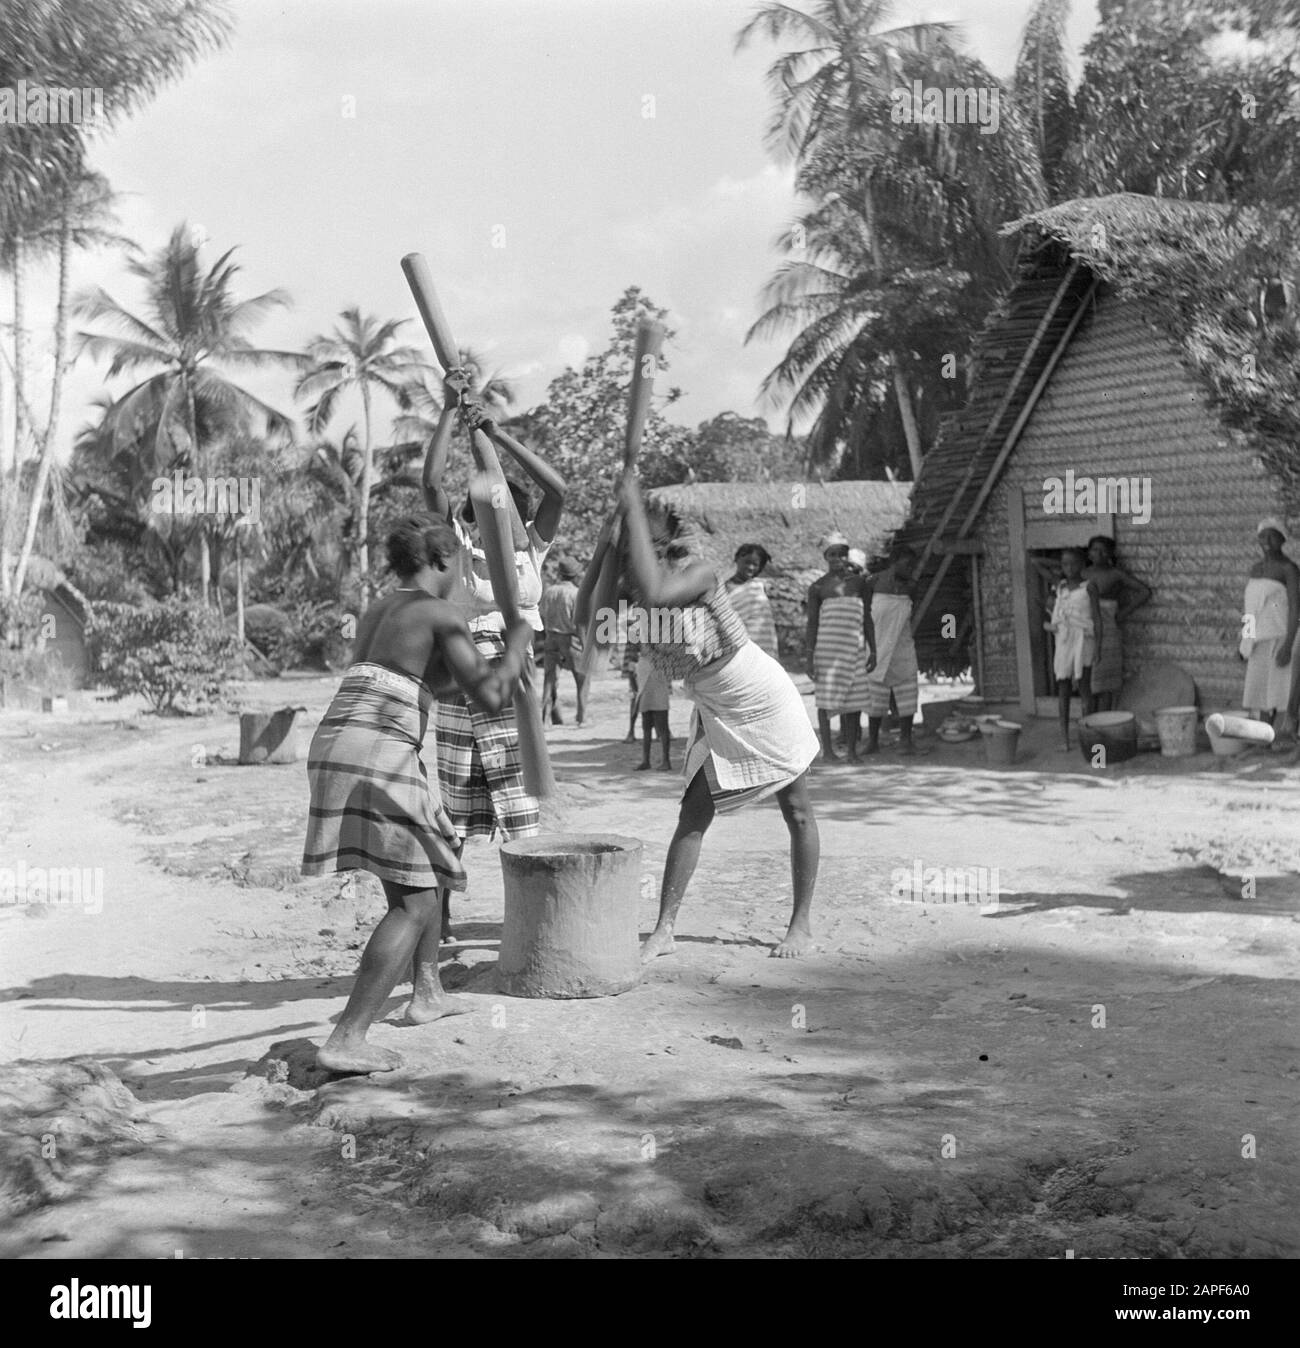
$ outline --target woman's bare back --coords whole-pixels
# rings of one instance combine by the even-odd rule
[[[443,656],[443,640],[464,626],[461,617],[453,606],[422,591],[399,591],[376,602],[365,613],[359,626],[353,653],[354,662],[370,662],[407,674],[424,682],[437,698],[457,690],[457,683]]]

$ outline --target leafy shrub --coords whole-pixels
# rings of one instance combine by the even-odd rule
[[[289,614],[296,643],[294,664],[302,667],[333,670],[340,669],[348,663],[356,624],[355,615],[345,612],[343,606],[333,601],[317,601],[295,605]]]
[[[49,694],[67,694],[72,688],[75,680],[73,674],[55,652],[33,647],[22,649],[0,647],[0,681],[22,684]]]
[[[0,632],[8,636],[7,645],[12,649],[30,650],[36,646],[41,631],[45,602],[43,595],[38,590],[28,589],[18,598],[0,598]]]
[[[225,628],[216,611],[176,598],[139,608],[124,604],[102,603],[95,606],[91,630],[99,676],[117,698],[140,692],[160,715],[195,711],[219,701],[238,669],[241,652],[237,638]]]

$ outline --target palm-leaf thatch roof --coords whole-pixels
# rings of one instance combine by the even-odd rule
[[[793,657],[802,651],[803,603],[809,582],[825,570],[820,540],[837,530],[870,556],[882,554],[907,515],[911,484],[876,481],[839,481],[825,484],[804,482],[748,483],[694,483],[655,488],[647,493],[651,517],[669,533],[688,525],[701,531],[718,564],[725,568],[741,543],[760,543],[773,558],[763,576],[772,602],[782,653]]]
[[[1277,247],[1264,239],[1255,216],[1223,206],[1124,193],[1063,203],[1011,222],[1001,232],[1021,236],[1016,283],[994,308],[974,346],[969,403],[945,422],[913,489],[911,515],[900,537],[930,554],[922,569],[921,594],[929,592],[943,567],[943,576],[917,624],[918,652],[926,668],[951,668],[964,663],[968,626],[959,645],[940,635],[940,615],[970,608],[967,567],[941,561],[946,547],[971,534],[1005,462],[1002,450],[1040,382],[1099,298],[1109,295],[1139,305],[1145,317],[1169,338],[1221,422],[1241,434],[1277,484],[1289,514],[1300,513],[1300,346],[1293,321],[1261,328],[1256,313],[1262,283],[1277,273]]]
[[[90,614],[90,602],[71,582],[66,575],[55,563],[40,555],[34,554],[29,558],[27,582],[30,589],[57,593],[83,621]]]
[[[1260,235],[1260,224],[1252,212],[1234,213],[1229,207],[1118,193],[1104,198],[1071,201],[1006,225],[1003,234],[1021,233],[1029,247],[1058,243],[1123,298],[1140,304],[1153,322],[1179,345],[1185,364],[1203,381],[1211,402],[1225,424],[1246,433],[1264,465],[1278,479],[1290,513],[1300,512],[1300,349],[1293,323],[1261,328],[1256,315],[1260,289],[1273,270],[1265,260],[1277,254]]]

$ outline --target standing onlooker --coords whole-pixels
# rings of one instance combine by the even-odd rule
[[[1245,591],[1243,635],[1239,649],[1247,664],[1242,706],[1271,724],[1277,713],[1288,708],[1300,621],[1300,569],[1282,550],[1287,537],[1282,521],[1268,517],[1259,523],[1256,536],[1263,555],[1252,567]],[[1284,718],[1284,731],[1291,729]]]
[[[832,533],[821,541],[828,572],[810,585],[807,598],[806,669],[815,684],[815,698],[823,760],[838,761],[832,737],[831,716],[840,714],[845,733],[847,756],[850,762],[859,762],[860,715],[868,702],[867,673],[875,667],[875,641],[863,579],[848,570],[849,543],[842,534]]]
[[[770,555],[760,543],[742,543],[734,555],[734,573],[726,583],[726,591],[734,609],[745,625],[750,637],[763,651],[774,659],[778,658],[778,641],[771,603],[761,575],[771,560]]]
[[[1118,567],[1114,539],[1098,534],[1089,540],[1087,552],[1089,564],[1083,571],[1084,579],[1096,587],[1099,602],[1101,647],[1092,668],[1091,687],[1095,711],[1111,711],[1123,685],[1123,655],[1120,625],[1130,613],[1150,600],[1152,593],[1150,588]]]
[[[866,579],[865,586],[874,636],[875,664],[867,679],[868,742],[865,753],[878,753],[881,727],[892,702],[900,723],[899,753],[910,755],[916,752],[912,737],[913,723],[919,700],[918,667],[911,626],[913,604],[912,593],[916,555],[910,547],[904,545],[895,549],[892,563],[884,570]]]
[[[582,726],[585,716],[585,678],[582,671],[583,636],[578,630],[574,614],[582,568],[575,559],[565,556],[555,560],[559,581],[545,587],[538,608],[544,630],[544,676],[542,702],[543,715],[549,709],[551,724],[558,725],[563,723],[558,708],[558,673],[563,668],[574,675],[577,703],[576,724]]]
[[[1104,650],[1099,603],[1096,587],[1082,577],[1085,558],[1082,548],[1067,548],[1061,554],[1060,563],[1062,578],[1057,581],[1051,618],[1043,627],[1055,636],[1053,668],[1058,687],[1058,704],[1063,751],[1069,748],[1069,716],[1071,696],[1077,689],[1084,717],[1092,713],[1091,671],[1096,660]]]

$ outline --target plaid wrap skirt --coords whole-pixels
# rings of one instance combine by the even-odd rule
[[[539,801],[525,791],[516,723],[511,707],[491,716],[467,704],[461,696],[439,700],[436,710],[437,772],[444,807],[461,836],[491,836],[499,830],[505,842],[540,832]],[[499,663],[506,649],[502,633],[481,630],[472,634],[478,652],[492,665]]]

